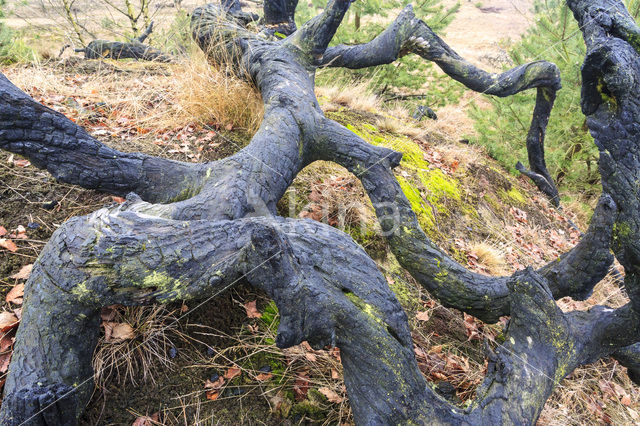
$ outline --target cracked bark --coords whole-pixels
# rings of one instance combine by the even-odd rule
[[[619,1],[607,0],[608,10],[590,0],[568,2],[581,25],[588,49],[583,72],[583,110],[600,151],[603,194],[588,232],[573,250],[539,270],[526,269],[507,277],[485,277],[469,272],[439,251],[423,233],[392,172],[402,154],[371,145],[323,115],[314,95],[314,73],[319,65],[345,66],[394,60],[400,51],[409,47],[437,62],[455,78],[465,77],[456,67],[468,67],[467,85],[481,89],[495,78],[469,67],[405,10],[393,26],[367,46],[327,48],[351,1],[330,0],[324,12],[281,41],[267,32],[250,33],[240,10],[212,5],[196,9],[191,17],[194,38],[211,58],[229,57],[240,76],[248,77],[260,90],[265,103],[265,120],[249,145],[231,157],[205,164],[187,164],[108,149],[66,118],[36,103],[4,78],[0,78],[0,148],[21,154],[66,182],[127,196],[127,203],[71,219],[56,231],[41,254],[26,285],[24,307],[0,414],[1,424],[75,424],[91,390],[91,356],[97,340],[100,307],[117,303],[131,305],[210,297],[243,277],[273,298],[282,316],[276,344],[283,348],[307,340],[315,347],[340,346],[349,397],[357,424],[535,424],[547,398],[562,379],[578,366],[614,354],[636,374],[638,362],[640,283],[640,197],[636,186],[640,178],[640,60],[636,38],[640,32]],[[333,161],[346,167],[363,182],[384,231],[398,229],[388,236],[391,248],[403,266],[439,300],[489,322],[510,314],[505,343],[489,354],[489,371],[475,401],[464,410],[442,399],[423,378],[415,361],[407,318],[375,264],[350,237],[321,223],[275,217],[275,205],[301,169],[315,160]],[[554,300],[560,297],[586,298],[611,264],[610,247],[625,269],[625,288],[632,302],[617,310],[598,305],[587,312],[561,312]],[[537,86],[540,93],[559,86],[553,64],[539,63],[518,68],[498,78],[502,95]],[[435,44],[405,38],[416,27]],[[536,134],[547,124],[543,113],[538,119]]]

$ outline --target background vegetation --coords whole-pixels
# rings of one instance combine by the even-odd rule
[[[576,196],[586,201],[600,194],[599,172],[597,168],[598,152],[587,130],[585,118],[580,109],[581,67],[585,53],[585,45],[576,21],[563,0],[536,0],[534,4],[534,23],[523,38],[508,51],[513,64],[505,65],[505,69],[535,60],[545,60],[555,63],[560,69],[563,87],[559,92],[549,123],[546,140],[546,160],[551,174],[556,180],[565,199]],[[471,140],[485,147],[489,154],[515,174],[515,163],[527,159],[525,141],[535,102],[535,90],[505,98],[487,97],[492,108],[475,105],[470,110],[470,115],[474,119],[476,134]],[[640,11],[640,0],[626,0],[625,2],[633,16],[637,18]]]

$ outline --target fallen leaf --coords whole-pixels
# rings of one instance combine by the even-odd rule
[[[340,378],[340,376],[337,370],[333,369],[331,371],[331,375],[332,379],[336,380]]]
[[[308,361],[312,362],[316,362],[317,360],[317,358],[315,354],[308,352],[309,353],[305,353],[305,357]]]
[[[468,340],[476,339],[480,339],[478,324],[473,316],[463,313],[464,317],[464,324],[468,338]]]
[[[622,397],[620,402],[624,405],[626,406],[630,406],[631,404],[631,400],[629,396],[627,395],[626,395]]]
[[[19,167],[23,168],[27,167],[31,165],[30,161],[25,159],[14,159],[13,164]]]
[[[428,312],[426,311],[420,311],[422,312],[418,312],[416,316],[416,319],[420,321],[428,321],[430,318],[430,316]]]
[[[133,422],[132,426],[153,426],[153,425],[158,423],[159,419],[159,413],[154,413],[153,415],[149,416],[143,416],[139,417]]]
[[[293,388],[295,396],[295,399],[299,401],[305,399],[306,396],[310,387],[310,382],[308,376],[302,374],[298,375],[294,384]]]
[[[2,226],[0,226],[0,237],[6,235],[8,231]]]
[[[133,329],[129,324],[125,323],[103,322],[105,329],[105,340],[108,342],[119,341],[131,339],[135,337],[135,333]]]
[[[434,346],[429,349],[429,353],[434,353],[438,354],[442,353],[443,347],[442,345],[437,345],[435,346]]]
[[[114,202],[121,204],[125,202],[126,200],[125,198],[116,196],[113,196],[111,197]]]
[[[25,280],[28,279],[31,273],[33,266],[33,264],[29,264],[22,267],[19,272],[18,272],[10,277],[16,279],[21,279]]]
[[[1,240],[0,238],[0,247],[4,248],[12,252],[14,252],[18,249],[15,243],[11,240],[2,238]]]
[[[341,403],[344,399],[334,391],[327,387],[322,387],[317,390],[326,397],[327,397],[328,401],[334,403]]]
[[[257,375],[256,378],[259,381],[266,381],[272,378],[274,374],[270,373],[261,373]]]
[[[18,318],[11,312],[4,311],[0,313],[0,331],[5,332],[11,329],[16,326],[17,326],[18,322]]]
[[[0,338],[0,373],[5,373],[8,369],[11,358],[12,352],[12,346],[15,339],[11,337],[6,333]]]
[[[248,318],[259,318],[263,315],[257,310],[256,305],[256,301],[251,301],[244,304],[244,305],[247,315]]]
[[[112,307],[103,307],[101,310],[101,320],[104,321],[108,321],[106,322],[112,321],[115,319],[116,313],[115,309]]]
[[[6,298],[7,299],[5,299],[7,303],[22,304],[22,298],[24,294],[24,289],[25,285],[23,284],[19,284],[15,286],[7,293]]]
[[[230,380],[240,375],[241,373],[241,369],[236,367],[231,367],[229,368],[228,368],[224,375],[224,378]]]
[[[220,392],[218,391],[207,391],[206,394],[206,398],[209,400],[214,401],[218,399],[220,395]]]

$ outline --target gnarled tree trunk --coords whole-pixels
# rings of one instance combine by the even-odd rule
[[[416,53],[439,64],[449,74],[474,89],[506,96],[531,87],[538,87],[538,101],[529,138],[532,172],[552,185],[540,159],[544,129],[559,81],[555,65],[537,62],[497,75],[486,74],[462,60],[407,8],[381,36],[365,45],[327,47],[350,5],[350,0],[330,0],[325,10],[283,40],[267,31],[251,33],[238,7],[208,5],[195,10],[191,18],[194,38],[213,61],[224,56],[232,61],[239,76],[250,78],[263,94],[266,118],[249,145],[233,156],[207,164],[189,164],[108,149],[62,115],[36,103],[4,78],[0,78],[0,148],[23,155],[61,180],[127,197],[127,203],[71,219],[55,232],[36,263],[25,290],[25,303],[0,414],[1,424],[74,424],[86,403],[92,381],[91,356],[97,339],[100,307],[113,304],[134,305],[210,297],[243,277],[274,299],[282,315],[276,345],[284,348],[306,340],[315,347],[340,346],[345,380],[356,424],[534,424],[554,387],[576,367],[610,355],[617,356],[638,377],[640,286],[640,104],[640,31],[619,0],[580,0],[568,2],[583,30],[588,50],[583,71],[583,110],[600,151],[603,194],[588,232],[574,249],[539,270],[526,269],[509,277],[495,278],[473,274],[442,253],[424,234],[392,171],[403,154],[369,144],[323,114],[314,95],[314,71],[320,66],[364,67],[390,62],[403,54]],[[321,223],[277,217],[275,206],[302,168],[319,159],[343,165],[362,181],[385,231],[392,250],[402,265],[441,302],[490,322],[510,314],[505,342],[489,355],[489,371],[475,402],[463,410],[440,397],[423,378],[415,361],[407,318],[375,264],[349,236]],[[616,310],[598,305],[587,312],[561,312],[554,300],[561,297],[586,298],[612,262],[610,248],[625,269],[625,286],[632,303]],[[296,2],[265,1],[266,24],[290,22]]]

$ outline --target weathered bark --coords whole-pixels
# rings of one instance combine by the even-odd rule
[[[64,117],[36,103],[4,78],[0,79],[0,148],[29,157],[33,163],[66,181],[119,194],[131,192],[126,203],[67,221],[53,236],[41,254],[26,285],[24,307],[0,414],[1,424],[73,424],[85,405],[91,381],[91,354],[97,341],[99,308],[116,303],[130,305],[212,297],[244,277],[273,298],[282,315],[276,344],[284,348],[306,340],[318,349],[330,344],[340,347],[349,397],[357,424],[534,424],[554,387],[576,367],[613,354],[635,370],[640,332],[638,309],[640,302],[640,197],[636,186],[640,178],[640,58],[633,42],[639,31],[618,0],[606,0],[613,13],[587,0],[568,2],[583,30],[588,49],[583,74],[583,109],[601,154],[600,165],[604,191],[588,232],[573,250],[538,271],[529,269],[498,279],[473,274],[441,253],[423,233],[392,171],[402,154],[372,145],[323,115],[313,92],[314,69],[331,57],[345,47],[326,49],[349,6],[350,0],[330,0],[324,12],[283,40],[248,31],[238,10],[212,5],[196,9],[191,17],[195,39],[212,60],[227,58],[241,77],[248,77],[263,94],[266,118],[249,145],[233,156],[212,163],[193,165],[110,150]],[[275,205],[303,167],[317,160],[331,160],[344,166],[362,180],[393,250],[402,265],[438,299],[490,322],[511,314],[504,343],[489,355],[489,371],[474,403],[464,410],[444,400],[429,386],[416,365],[406,316],[375,264],[351,238],[337,230],[314,221],[275,218]],[[612,260],[610,247],[625,269],[625,285],[632,303],[616,310],[599,305],[586,312],[563,313],[554,301],[561,296],[585,298],[606,272]],[[501,93],[515,92],[527,87],[558,88],[555,66],[535,63],[502,76]],[[442,46],[429,51],[422,40],[409,37],[410,44],[447,67],[466,66]],[[388,52],[373,41],[369,51],[364,44],[351,50],[360,63],[380,61],[382,54],[396,59],[399,49]],[[426,38],[430,31],[404,11],[405,29],[388,30],[376,40],[405,40],[406,28],[417,27]],[[479,70],[467,83],[474,87],[487,87]],[[547,124],[542,112],[537,125],[538,133]]]
[[[286,36],[290,35],[295,32],[297,28],[294,20],[296,7],[297,9],[298,0],[273,0],[269,1],[265,1],[263,6],[264,18],[264,24],[268,29]]]

